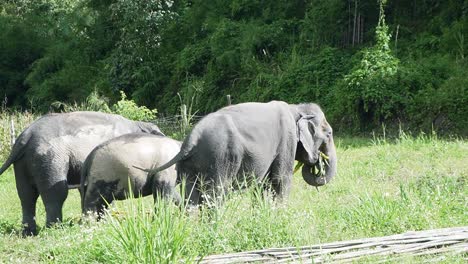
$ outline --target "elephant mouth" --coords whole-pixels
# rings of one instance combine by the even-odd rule
[[[303,173],[305,168],[307,173],[312,175],[315,177],[324,177],[326,174],[326,168],[330,166],[329,162],[330,158],[324,153],[321,151],[319,151],[318,159],[316,163],[311,166],[308,165],[304,166],[304,163],[299,161],[298,162],[294,169],[294,173],[296,173],[302,167]]]
[[[306,164],[299,162],[296,167],[296,171],[302,167],[302,176],[305,181],[310,185],[315,187],[322,186],[328,183],[334,175],[336,171],[335,167],[336,165],[336,160],[330,157],[323,152],[319,152],[318,158],[316,162],[312,165]]]

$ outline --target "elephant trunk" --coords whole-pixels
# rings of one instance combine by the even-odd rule
[[[331,180],[335,175],[337,171],[337,161],[336,150],[334,145],[333,138],[330,138],[329,144],[324,144],[320,150],[329,158],[324,164],[325,168],[320,168],[321,164],[322,163],[318,162],[314,165],[318,167],[317,171],[314,170],[313,166],[306,164],[305,163],[302,169],[302,174],[303,178],[309,185],[316,186],[322,186],[326,184],[331,181]],[[323,175],[319,172],[324,170]]]

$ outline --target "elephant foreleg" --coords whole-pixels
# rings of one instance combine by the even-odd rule
[[[289,159],[286,159],[281,157],[277,157],[274,161],[271,167],[270,176],[271,186],[274,192],[274,197],[280,200],[287,198],[290,192],[292,180],[293,171],[293,167],[294,161]]]

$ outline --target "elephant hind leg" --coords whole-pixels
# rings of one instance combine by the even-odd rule
[[[206,204],[210,207],[221,205],[227,198],[229,194],[229,190],[236,189],[243,183],[236,182],[239,180],[239,176],[240,162],[236,161],[232,161],[225,166],[221,168],[216,168],[210,171],[203,177],[204,181],[201,181],[199,185],[200,187],[202,202]]]
[[[191,206],[196,206],[200,205],[202,201],[201,196],[201,194],[197,183],[198,179],[195,177],[187,177],[185,179],[187,180],[182,183],[182,191],[185,195],[185,199],[188,199],[188,205]]]
[[[21,186],[21,192],[19,189],[18,192],[20,197],[23,217],[22,222],[23,228],[22,232],[23,236],[37,235],[37,228],[35,219],[36,209],[36,203],[39,196],[38,189],[29,184],[26,186]]]
[[[37,189],[34,185],[30,183],[30,176],[27,172],[26,168],[27,167],[20,163],[15,164],[14,170],[15,170],[16,181],[16,185],[22,208],[22,222],[23,228],[22,232],[23,236],[37,235],[37,228],[35,219],[36,211],[36,203],[39,196],[39,193]]]
[[[68,185],[66,180],[58,182],[46,189],[41,191],[41,197],[44,203],[45,208],[46,212],[46,226],[49,227],[58,222],[62,222],[62,208],[65,201],[68,195]]]

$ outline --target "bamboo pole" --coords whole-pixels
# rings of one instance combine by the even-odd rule
[[[450,252],[459,254],[468,252],[468,226],[464,227],[448,228],[441,229],[411,232],[389,236],[359,239],[348,241],[343,241],[300,247],[273,248],[253,251],[207,256],[201,259],[200,263],[208,264],[229,263],[248,263],[252,262],[271,263],[302,263],[312,261],[315,263],[322,263],[332,261],[336,261],[344,263],[354,261],[367,256],[378,256],[384,258],[393,259],[403,255],[412,255],[416,256],[427,255],[431,255]]]
[[[10,121],[10,141],[11,147],[13,147],[15,143],[16,137],[14,122],[13,118],[11,116]]]

